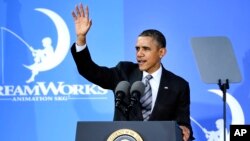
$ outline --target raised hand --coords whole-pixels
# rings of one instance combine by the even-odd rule
[[[72,12],[72,15],[74,19],[75,27],[77,38],[77,43],[78,45],[82,45],[86,44],[86,37],[87,33],[89,30],[92,24],[92,22],[89,18],[89,10],[87,5],[85,9],[84,10],[83,4],[82,6],[82,2],[81,4],[77,5],[76,4],[75,11]]]

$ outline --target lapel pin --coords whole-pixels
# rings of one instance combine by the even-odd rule
[[[168,86],[165,86],[164,89],[168,89]]]

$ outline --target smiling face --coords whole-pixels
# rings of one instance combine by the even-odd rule
[[[141,71],[145,71],[151,74],[152,73],[156,71],[160,67],[161,63],[161,58],[165,55],[166,51],[166,48],[160,46],[157,41],[153,38],[149,36],[139,36],[137,40],[136,47],[136,56],[139,67],[139,68]]]

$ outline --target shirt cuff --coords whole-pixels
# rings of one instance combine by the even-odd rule
[[[76,44],[75,42],[76,52],[79,52],[85,49],[87,45],[86,44],[82,46],[78,45],[77,46],[77,42]]]

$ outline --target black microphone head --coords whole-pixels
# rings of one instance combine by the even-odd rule
[[[121,106],[127,106],[129,102],[128,98],[130,87],[130,83],[126,81],[121,81],[121,83],[120,81],[116,87],[115,92],[115,107],[121,108]]]
[[[125,95],[129,93],[130,85],[131,84],[127,81],[121,81],[121,83],[120,81],[116,87],[115,92],[116,95],[120,93],[124,93]]]
[[[137,81],[133,83],[130,90],[130,94],[132,94],[132,96],[136,96],[133,94],[136,94],[139,99],[144,93],[145,87],[145,86],[143,82],[141,81]]]

